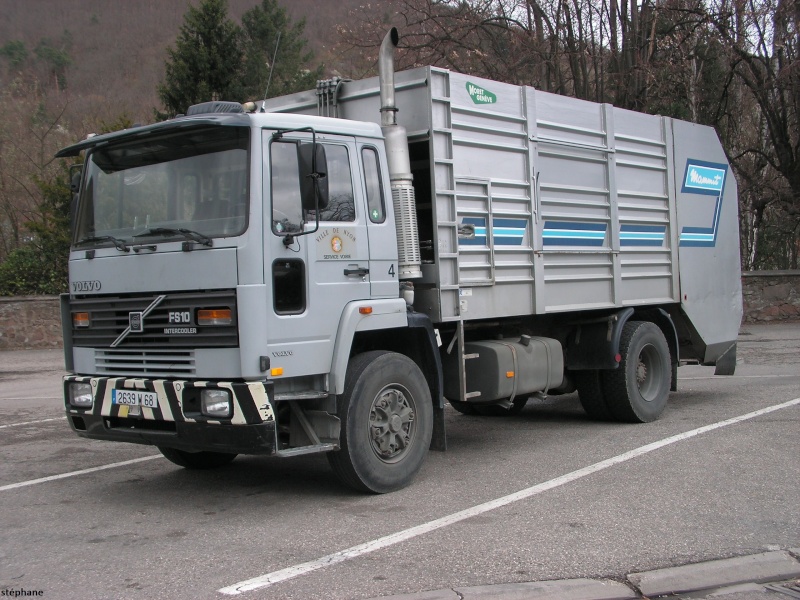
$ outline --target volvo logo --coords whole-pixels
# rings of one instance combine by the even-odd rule
[[[160,295],[154,299],[150,305],[142,311],[128,312],[129,325],[116,339],[109,347],[115,348],[131,333],[142,333],[144,330],[143,320],[168,296]]]
[[[129,312],[129,322],[130,332],[135,333],[140,333],[144,331],[143,319],[144,317],[143,312]]]
[[[95,292],[100,291],[101,287],[101,282],[97,280],[92,281],[76,281],[72,282],[73,292]]]

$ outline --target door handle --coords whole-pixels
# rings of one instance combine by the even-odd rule
[[[353,276],[357,276],[364,277],[369,274],[369,269],[364,267],[357,267],[359,268],[351,269],[348,268],[344,269],[344,275],[349,277]]]

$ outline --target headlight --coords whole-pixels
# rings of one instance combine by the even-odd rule
[[[232,412],[230,394],[228,390],[214,389],[205,389],[201,391],[201,413],[206,416],[217,418],[225,418],[230,417]]]
[[[69,399],[70,405],[81,408],[91,408],[93,404],[93,397],[91,385],[87,383],[71,383],[69,386]]]

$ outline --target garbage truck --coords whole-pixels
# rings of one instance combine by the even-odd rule
[[[85,156],[75,177],[68,292],[61,296],[65,357],[64,401],[68,424],[80,437],[152,445],[180,467],[203,469],[227,464],[239,454],[289,456],[325,452],[340,481],[358,490],[383,494],[410,484],[430,449],[446,449],[445,407],[475,417],[517,414],[529,399],[576,391],[590,419],[644,423],[659,418],[676,383],[679,364],[715,365],[718,375],[735,372],[736,340],[742,313],[736,183],[714,129],[666,117],[643,114],[429,66],[395,73],[393,55],[399,34],[392,28],[381,45],[378,78],[321,81],[314,90],[253,103],[206,101],[167,121],[89,137],[58,152],[59,157]]]

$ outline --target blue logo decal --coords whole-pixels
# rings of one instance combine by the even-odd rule
[[[727,168],[722,169],[714,167],[701,166],[696,164],[688,163],[687,169],[682,191],[696,193],[709,193],[715,195],[722,191]]]
[[[712,220],[710,227],[683,227],[680,236],[680,245],[690,247],[711,247],[715,245],[718,231],[725,184],[728,168],[726,164],[713,163],[692,159],[688,159],[681,193],[697,194],[716,197],[715,205]]]

